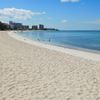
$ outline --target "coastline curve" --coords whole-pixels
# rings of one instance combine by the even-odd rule
[[[86,51],[78,50],[69,48],[65,48],[61,47],[48,44],[43,43],[36,41],[31,40],[27,38],[23,37],[19,35],[14,32],[8,32],[8,35],[13,38],[19,41],[20,41],[33,45],[37,46],[51,50],[52,50],[63,53],[68,54],[74,56],[80,57],[88,60],[100,61],[100,54],[90,52]]]

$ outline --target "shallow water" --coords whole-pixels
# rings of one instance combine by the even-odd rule
[[[100,51],[100,31],[27,31],[25,32],[20,32],[16,34],[18,34],[29,39],[38,41],[51,44],[65,47],[71,46],[70,47],[80,48],[92,50]]]

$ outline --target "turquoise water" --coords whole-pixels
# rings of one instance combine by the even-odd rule
[[[100,51],[100,31],[28,31],[30,32],[26,31],[28,32],[20,32],[16,34],[18,34],[29,39],[39,41],[45,43],[47,43],[60,46],[65,47],[71,47],[80,48],[92,50]]]

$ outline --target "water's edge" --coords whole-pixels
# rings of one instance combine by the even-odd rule
[[[90,52],[90,50],[84,50],[86,51],[78,49],[66,48],[61,47],[53,45],[51,45],[43,43],[36,41],[31,40],[27,38],[23,37],[19,35],[14,32],[8,32],[8,35],[13,38],[26,43],[30,44],[34,46],[34,45],[37,46],[41,47],[55,51],[58,51],[64,53],[69,54],[73,56],[73,55],[79,57],[90,60],[100,61],[100,53]]]

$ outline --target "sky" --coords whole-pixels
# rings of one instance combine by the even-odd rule
[[[27,24],[31,26],[31,25],[44,24],[46,28],[47,27],[50,27],[65,30],[100,30],[100,0],[0,0],[0,21],[5,22],[13,21],[18,22],[20,22],[26,25]]]

